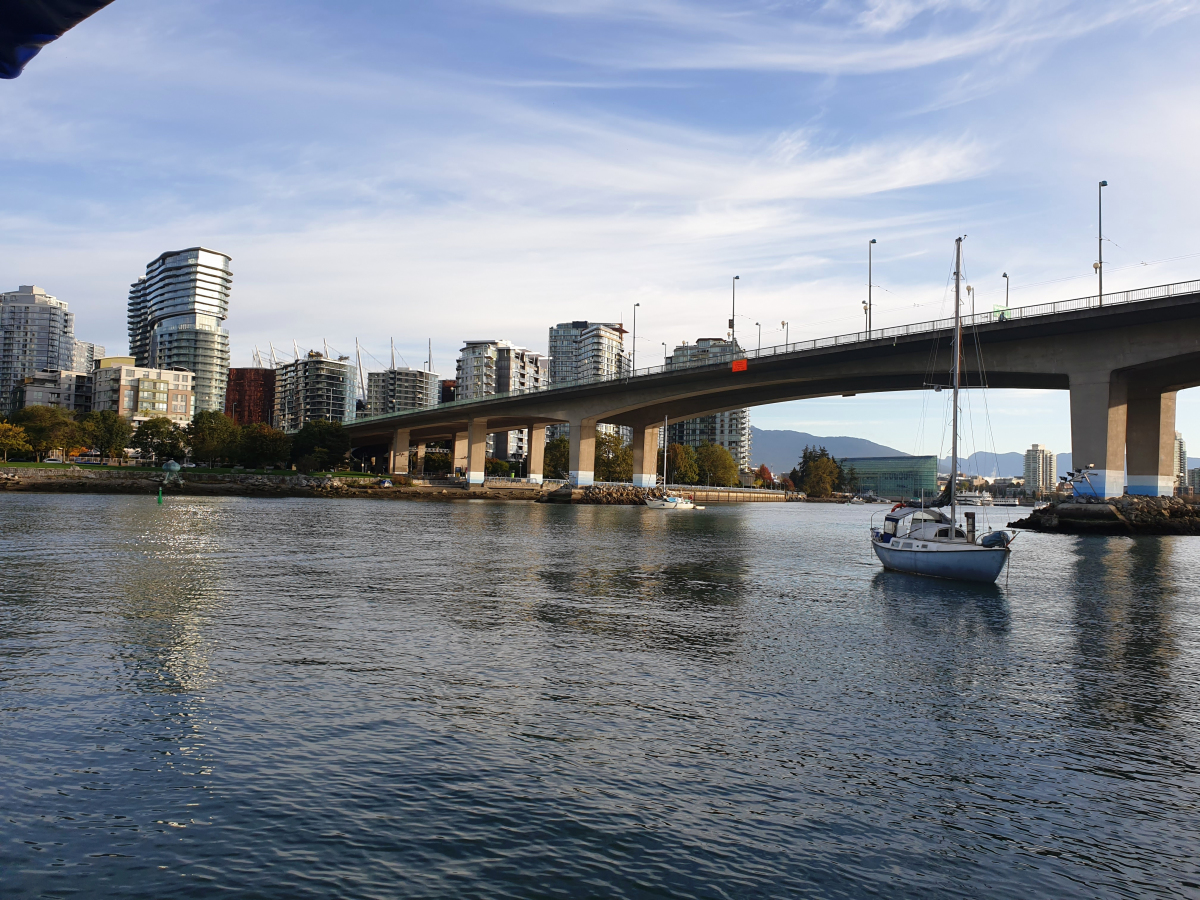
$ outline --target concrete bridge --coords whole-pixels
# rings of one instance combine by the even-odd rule
[[[655,366],[622,378],[575,381],[532,392],[505,394],[361,420],[347,426],[354,447],[377,449],[397,475],[407,471],[410,448],[434,441],[452,441],[455,466],[467,470],[470,485],[483,484],[485,445],[488,434],[529,429],[529,477],[541,479],[546,425],[570,424],[570,480],[579,486],[592,483],[596,425],[608,423],[633,429],[634,484],[654,485],[660,429],[665,418],[672,422],[739,408],[816,397],[922,389],[950,383],[952,320],[946,319],[764,348],[701,363]],[[1174,486],[1173,454],[1176,391],[1200,384],[1200,280],[1105,295],[1102,302],[1094,296],[964,317],[965,385],[971,387],[1053,389],[1070,391],[1073,466],[1094,466],[1092,483],[1101,494],[1170,494]]]

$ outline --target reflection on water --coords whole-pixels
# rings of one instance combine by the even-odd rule
[[[1022,537],[1008,583],[982,587],[881,572],[865,538],[870,508],[768,504],[675,514],[639,509],[531,505],[181,499],[5,496],[0,499],[0,754],[9,769],[0,784],[7,840],[0,842],[0,885],[5,896],[357,896],[1182,896],[1193,892],[1200,784],[1197,546],[1188,539]]]

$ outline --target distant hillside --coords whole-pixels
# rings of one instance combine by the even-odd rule
[[[805,446],[824,446],[834,458],[857,457],[906,456],[910,454],[860,438],[844,436],[822,436],[788,430],[763,430],[752,426],[752,458],[755,469],[764,462],[772,472],[788,472],[796,465]]]

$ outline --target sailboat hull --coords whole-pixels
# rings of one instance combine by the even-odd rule
[[[886,569],[918,575],[979,582],[994,583],[1003,569],[1011,552],[1007,547],[985,548],[971,544],[964,544],[951,549],[943,546],[935,550],[915,550],[895,549],[877,541],[872,541],[873,550]]]

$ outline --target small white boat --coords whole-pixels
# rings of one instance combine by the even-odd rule
[[[685,509],[690,510],[696,508],[694,502],[689,498],[671,494],[668,494],[660,498],[652,497],[648,497],[645,502],[647,507],[654,509],[674,509],[681,510]]]

